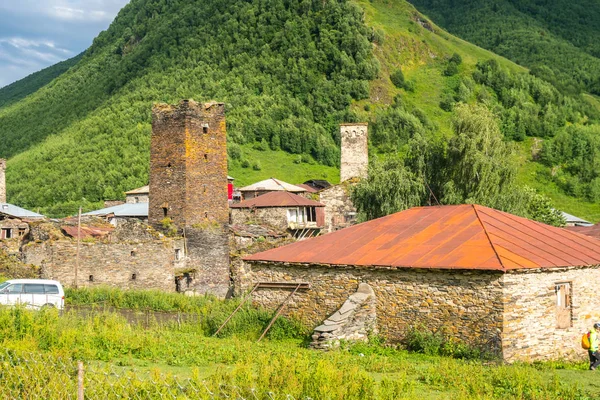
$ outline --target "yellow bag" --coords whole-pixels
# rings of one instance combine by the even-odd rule
[[[591,346],[590,339],[590,333],[588,332],[583,335],[581,341],[581,345],[583,349],[589,350]]]

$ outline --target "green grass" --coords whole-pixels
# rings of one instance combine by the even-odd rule
[[[581,199],[566,195],[556,183],[549,179],[548,174],[548,167],[545,166],[532,160],[531,150],[535,140],[534,138],[528,138],[517,146],[520,164],[517,180],[520,184],[529,186],[546,195],[552,200],[556,208],[594,223],[600,222],[600,204],[591,202]]]

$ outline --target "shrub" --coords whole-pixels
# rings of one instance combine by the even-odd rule
[[[252,165],[250,163],[247,159],[243,159],[241,162],[241,167],[244,168],[248,168]]]
[[[238,144],[232,143],[228,143],[227,146],[227,152],[229,156],[233,160],[240,160],[242,156],[242,152],[240,147]]]
[[[394,85],[398,88],[404,88],[405,82],[405,78],[403,73],[401,69],[399,68],[390,75],[390,79]]]
[[[252,165],[252,169],[256,171],[260,171],[262,169],[261,165],[258,161],[254,161]]]

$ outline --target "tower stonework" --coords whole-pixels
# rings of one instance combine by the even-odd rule
[[[176,105],[156,104],[153,109],[150,162],[149,213],[149,223],[158,228],[171,226],[184,235],[186,242],[185,255],[187,271],[193,274],[193,289],[198,293],[211,293],[223,298],[229,290],[229,253],[227,227],[229,221],[226,134],[224,103],[197,103],[192,100],[184,100]]]
[[[352,178],[366,178],[368,167],[368,123],[354,123],[350,124],[340,124],[341,140],[341,157],[340,180],[342,182]]]
[[[6,180],[5,176],[6,164],[6,160],[4,159],[0,159],[0,203],[6,203]]]

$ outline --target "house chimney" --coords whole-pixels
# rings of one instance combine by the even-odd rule
[[[6,203],[6,181],[5,177],[6,161],[5,159],[0,159],[0,203]]]
[[[354,123],[350,124],[340,124],[341,138],[341,158],[340,181],[343,182],[352,178],[366,178],[368,167],[368,123]]]

